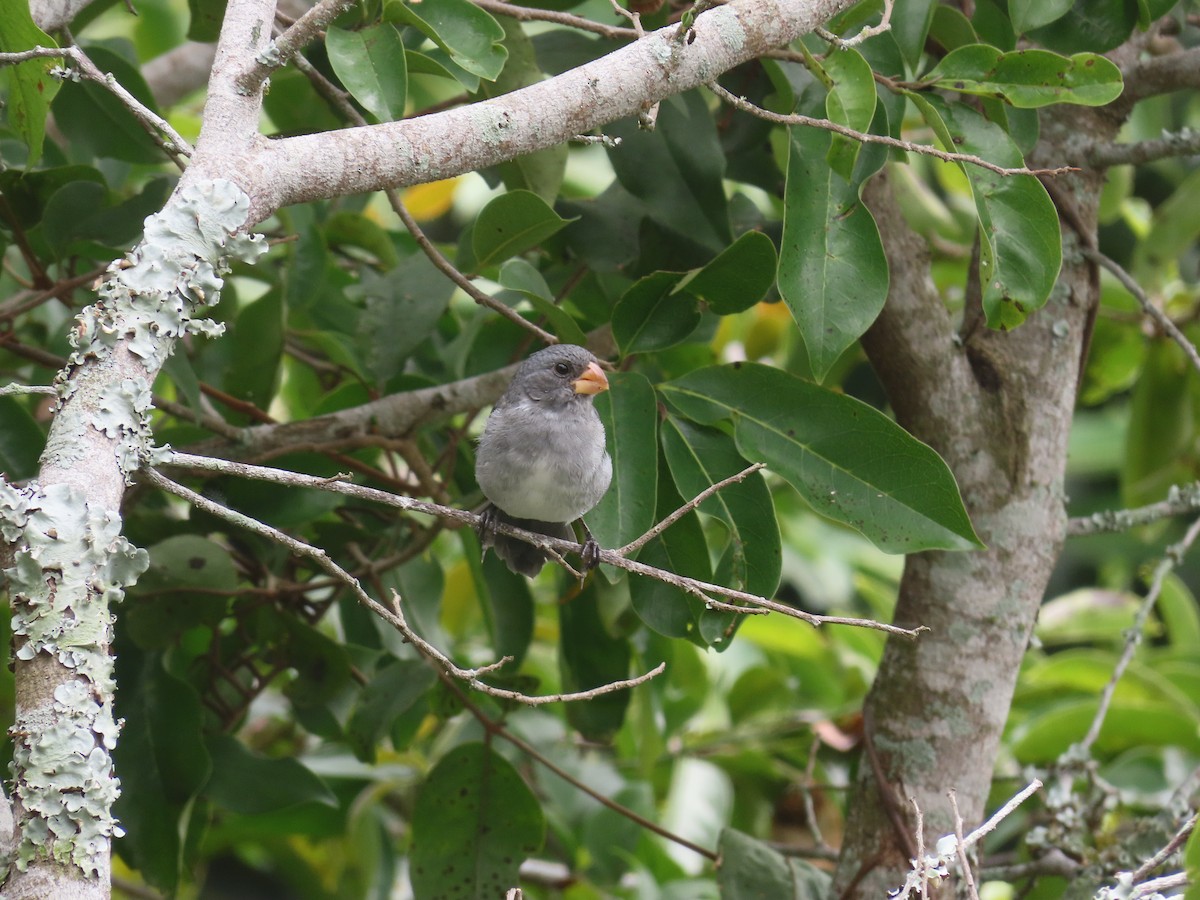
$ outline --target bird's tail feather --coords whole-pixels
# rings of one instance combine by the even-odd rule
[[[524,541],[503,534],[493,533],[489,536],[486,532],[482,537],[482,543],[485,550],[490,546],[495,550],[497,556],[504,561],[511,571],[533,578],[540,572],[548,558],[546,552]],[[575,535],[570,523],[552,523],[511,517],[497,509],[497,520],[528,531],[566,540],[575,540]]]

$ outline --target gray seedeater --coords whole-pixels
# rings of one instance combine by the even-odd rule
[[[605,447],[605,430],[593,403],[594,395],[609,389],[608,379],[591,352],[577,345],[556,345],[537,352],[524,361],[488,419],[476,453],[476,478],[490,504],[484,511],[479,535],[485,550],[491,546],[512,571],[532,577],[540,573],[548,554],[532,545],[494,531],[498,521],[564,540],[575,540],[571,524],[579,519],[586,536],[582,558],[585,572],[598,562],[599,548],[581,517],[597,505],[611,483],[612,463]]]

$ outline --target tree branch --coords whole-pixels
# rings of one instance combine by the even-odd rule
[[[1096,168],[1105,168],[1123,164],[1139,165],[1165,158],[1191,156],[1200,154],[1200,133],[1187,127],[1178,132],[1172,133],[1164,132],[1162,139],[1142,141],[1134,143],[1105,143],[1094,145],[1085,153],[1089,165]]]
[[[1200,481],[1187,485],[1172,485],[1165,500],[1133,509],[1109,510],[1069,519],[1067,529],[1068,536],[1084,536],[1121,531],[1167,518],[1200,510]]]
[[[233,475],[297,487],[308,487],[342,494],[408,511],[434,516],[478,528],[481,516],[469,511],[393,494],[373,488],[347,483],[342,476],[323,478],[271,468],[169,451],[158,464],[187,469]],[[824,625],[845,625],[869,628],[912,639],[916,638],[924,628],[907,629],[873,620],[813,614],[761,596],[683,576],[629,559],[612,550],[602,550],[598,561],[667,583],[694,594],[705,595],[710,594],[780,613],[818,627]],[[498,532],[518,538],[546,550],[577,553],[583,548],[577,543],[523,530],[504,523],[496,525]]]
[[[769,122],[790,126],[803,126],[817,128],[835,133],[862,143],[873,143],[934,157],[945,161],[971,164],[1003,176],[1022,175],[1055,176],[1079,170],[1075,167],[1065,166],[1052,169],[1031,169],[1027,167],[1003,167],[975,155],[944,151],[930,145],[924,145],[889,136],[859,131],[829,120],[816,118],[800,114],[779,114],[760,107],[724,88],[714,81],[706,85],[709,90],[734,107]]]
[[[290,204],[448,178],[570,140],[608,122],[638,113],[644,106],[713,80],[716,75],[801,36],[850,5],[852,0],[733,0],[696,18],[691,44],[676,39],[677,27],[667,26],[592,62],[545,81],[485,101],[405,121],[256,142],[253,165],[238,165],[237,178],[252,199],[251,222],[258,222],[277,209]]]

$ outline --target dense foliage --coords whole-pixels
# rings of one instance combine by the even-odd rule
[[[730,612],[694,590],[606,565],[584,582],[554,566],[533,582],[507,572],[460,523],[309,487],[165,468],[206,498],[322,549],[385,606],[395,593],[412,628],[465,669],[511,659],[483,680],[530,696],[589,690],[667,665],[647,684],[573,703],[532,706],[482,693],[440,671],[315,560],[140,480],[124,499],[125,536],[149,552],[149,567],[116,611],[119,819],[115,881],[188,896],[387,897],[496,897],[519,883],[531,897],[820,896],[844,826],[846,790],[861,763],[862,706],[887,636],[880,630]],[[884,170],[909,224],[932,248],[929,274],[949,309],[979,308],[986,328],[1019,330],[1050,298],[1064,258],[1057,199],[1071,178],[1023,169],[1057,104],[1101,106],[1118,100],[1123,72],[1104,55],[1129,41],[1191,47],[1199,35],[1190,4],[1158,0],[897,2],[890,29],[844,49],[815,36],[720,76],[727,92],[770,110],[982,158],[991,168],[760,117],[698,89],[604,128],[605,139],[550,148],[475,174],[406,189],[402,202],[447,260],[485,293],[564,342],[587,344],[614,363],[611,391],[599,399],[617,474],[589,524],[604,548],[622,547],[710,486],[760,461],[767,467],[723,488],[637,551],[639,562],[820,614],[889,621],[906,552],[973,553],[981,544],[948,466],[898,425],[858,343],[889,297],[884,242],[861,190]],[[339,413],[443,385],[474,384],[538,348],[532,332],[470,297],[438,268],[381,194],[286,207],[261,225],[272,247],[258,265],[237,265],[213,314],[226,334],[182,341],[155,386],[154,439],[175,449],[356,483],[464,509],[479,507],[472,446],[503,377],[469,397],[409,409],[399,430],[382,414],[348,428]],[[1081,749],[1157,561],[1183,528],[1158,519],[1120,532],[1072,538],[1061,558],[1020,676],[991,794],[996,804],[1045,771],[1049,787],[991,834],[981,856],[992,897],[1088,895],[1168,842],[1200,787],[1200,617],[1192,563],[1170,571],[1096,738]],[[12,68],[0,138],[0,381],[48,386],[71,352],[72,321],[102,270],[141,238],[143,219],[163,206],[177,174],[157,141],[99,84],[51,79],[45,59]],[[577,18],[508,17],[491,2],[360,3],[303,52],[310,66],[275,73],[265,103],[265,134],[288,135],[411,117],[505,93],[598,58],[632,39],[606,0],[544,2]],[[1147,321],[1129,287],[1097,269],[1102,292],[1080,387],[1069,468],[1070,515],[1181,498],[1197,473],[1200,376],[1183,349]],[[1121,138],[1131,144],[1177,134],[1177,153],[1113,160],[1104,190],[1099,245],[1186,334],[1196,336],[1200,178],[1194,170],[1195,93],[1141,98]],[[72,31],[94,64],[194,140],[204,85],[158,108],[147,62],[190,39],[214,41],[224,3],[146,0],[133,18],[120,4],[92,4]],[[41,394],[0,395],[0,468],[12,483],[36,477],[52,402]],[[50,45],[16,0],[0,2],[0,51]],[[862,2],[827,26],[845,38],[880,20],[880,3]],[[987,868],[1045,857],[1053,847],[1068,861],[1054,874]],[[666,5],[642,15],[647,31],[687,17],[687,6]],[[1037,158],[1055,169],[1085,160]]]

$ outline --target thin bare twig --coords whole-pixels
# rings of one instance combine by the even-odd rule
[[[635,40],[639,36],[633,28],[608,25],[579,16],[564,12],[526,7],[500,0],[471,0],[475,5],[488,12],[513,18],[519,21],[543,21],[567,26],[597,34],[602,37],[614,40]]]
[[[592,689],[578,692],[539,696],[527,695],[520,692],[494,687],[479,680],[481,676],[491,674],[512,661],[512,657],[506,656],[495,662],[479,668],[465,669],[458,666],[434,646],[419,636],[408,624],[401,610],[401,600],[399,594],[392,591],[392,610],[397,630],[425,656],[441,667],[446,674],[469,685],[476,690],[498,698],[510,700],[531,706],[543,705],[549,703],[589,700],[602,695],[638,686],[665,672],[665,662],[646,673],[637,677],[608,683]]]
[[[249,92],[258,90],[269,75],[278,68],[284,65],[306,45],[317,38],[323,29],[331,22],[354,5],[354,0],[320,0],[268,45],[238,79],[238,84],[241,89]]]
[[[812,794],[812,789],[815,783],[815,765],[819,748],[821,743],[821,738],[819,734],[814,734],[804,772],[804,781],[801,787],[801,793],[808,829],[813,838],[817,850],[822,851],[832,850],[825,840],[816,815],[815,806]]]
[[[1067,536],[1086,536],[1103,533],[1121,531],[1167,518],[1200,510],[1200,481],[1185,485],[1172,485],[1165,500],[1133,509],[1108,510],[1069,519],[1067,525]]]
[[[894,895],[896,900],[907,900],[914,891],[920,891],[919,896],[926,897],[929,871],[942,869],[959,858],[959,849],[968,850],[994,829],[1030,796],[1042,787],[1042,781],[1035,779],[1008,801],[984,823],[960,840],[956,835],[948,835],[939,840],[933,856],[925,856],[923,847],[918,846],[918,856],[913,862],[913,868],[908,874],[902,888]],[[920,811],[917,807],[918,819],[917,836],[921,839]],[[915,797],[912,804],[917,808]]]
[[[1131,875],[1131,883],[1140,884],[1149,874],[1162,865],[1184,845],[1196,827],[1200,814],[1194,812],[1181,826],[1164,847],[1154,854],[1139,866]]]
[[[813,127],[829,131],[863,143],[875,143],[937,158],[944,161],[970,164],[1003,176],[1023,175],[1052,176],[1078,171],[1076,167],[1066,166],[1050,169],[1031,169],[1027,167],[1003,167],[975,155],[944,151],[934,147],[888,136],[859,131],[831,121],[798,114],[780,114],[764,109],[712,82],[705,86],[719,97],[742,111],[777,124]]]
[[[28,50],[11,53],[0,53],[0,67],[39,58],[61,57],[73,62],[79,75],[101,86],[117,97],[151,135],[162,141],[163,148],[178,165],[180,157],[187,158],[192,155],[192,148],[165,119],[153,112],[121,85],[112,74],[102,72],[78,45],[71,44],[60,48],[35,47]]]
[[[1108,271],[1130,292],[1146,314],[1152,319],[1157,327],[1180,347],[1196,369],[1200,372],[1200,354],[1195,346],[1162,309],[1153,303],[1135,279],[1118,263],[1092,247],[1082,246],[1079,251],[1087,258]]]
[[[157,487],[183,499],[202,510],[283,545],[296,555],[310,559],[352,591],[361,604],[391,624],[425,657],[440,667],[445,673],[466,683],[476,690],[500,698],[532,705],[590,699],[599,695],[641,684],[665,670],[665,664],[637,678],[615,682],[576,694],[560,694],[544,698],[493,687],[479,680],[480,676],[491,673],[512,660],[508,656],[494,663],[474,669],[462,669],[412,630],[399,609],[399,596],[393,592],[394,609],[388,609],[369,595],[357,579],[332,560],[324,550],[293,538],[281,531],[213,501],[169,479],[154,469],[145,469],[145,475]],[[331,484],[340,483],[330,479],[322,479]]]
[[[162,464],[201,471],[209,471],[300,487],[310,487],[348,495],[412,512],[418,512],[478,528],[480,517],[475,513],[359,485],[336,482],[294,472],[172,451]],[[713,595],[767,609],[805,622],[815,627],[834,624],[869,628],[912,639],[927,629],[923,626],[909,629],[873,620],[815,614],[751,593],[683,576],[627,558],[612,550],[600,550],[600,562],[667,583],[686,591]],[[523,530],[505,523],[498,523],[497,531],[521,539],[543,550],[579,553],[583,547],[578,543]]]
[[[894,5],[894,0],[884,0],[881,21],[878,25],[865,27],[857,34],[850,38],[842,38],[821,27],[814,29],[815,33],[825,41],[841,49],[846,49],[860,45],[868,39],[891,30],[891,21]]]
[[[968,890],[970,900],[980,900],[976,886],[963,834],[963,820],[957,803],[956,792],[952,787],[948,792],[948,797],[951,805],[954,820],[957,856]]]
[[[403,203],[396,189],[389,189],[385,192],[392,207],[422,250],[433,264],[478,304],[497,313],[533,334],[546,345],[553,345],[559,342],[556,337],[525,318],[510,307],[476,287],[472,281],[442,254],[427,236]]]
[[[924,851],[923,814],[915,796],[909,798],[915,812],[915,829],[916,857],[913,861],[920,878],[920,897],[924,900],[928,899],[928,869]]]
[[[725,487],[742,481],[753,473],[766,468],[764,463],[755,463],[736,474],[728,477],[707,488],[694,498],[673,512],[638,538],[616,551],[623,556],[627,556],[639,550],[647,543],[659,535],[689,512],[698,508],[700,504]]]
[[[1101,695],[1096,713],[1086,734],[1082,741],[1068,750],[1067,754],[1086,757],[1099,736],[1118,684],[1142,640],[1145,624],[1159,597],[1166,577],[1180,562],[1200,534],[1200,518],[1197,518],[1189,527],[1180,541],[1168,548],[1155,568],[1150,586],[1130,628],[1127,632],[1124,648]]]
[[[1089,164],[1097,168],[1105,168],[1117,165],[1141,165],[1164,158],[1185,157],[1200,154],[1200,131],[1186,128],[1179,132],[1173,133],[1164,133],[1163,138],[1132,143],[1106,143],[1093,146],[1086,154]]]
[[[551,345],[559,342],[557,338],[522,316],[510,307],[479,289],[468,276],[457,268],[431,241],[404,204],[398,190],[391,188],[384,191],[391,207],[413,237],[422,251],[434,266],[445,275],[477,304],[497,313],[530,332],[545,344]],[[349,123],[361,126],[367,124],[366,120],[352,104],[346,94],[329,81],[303,57],[296,56],[296,65]]]

